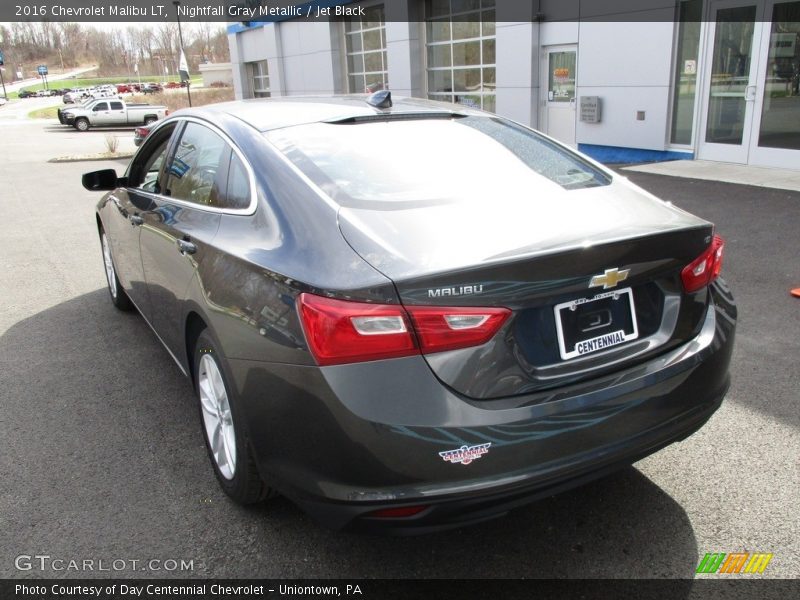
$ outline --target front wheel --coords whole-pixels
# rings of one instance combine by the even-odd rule
[[[74,126],[78,131],[84,132],[88,130],[90,126],[88,120],[84,118],[80,118],[75,121]]]
[[[242,418],[223,371],[222,358],[208,330],[204,330],[198,338],[194,353],[194,373],[203,430],[207,448],[217,479],[224,492],[239,504],[250,504],[258,502],[274,494],[265,484],[257,470],[254,457]]]
[[[115,268],[108,239],[104,231],[101,231],[101,247],[108,288],[111,299],[115,307],[122,311],[132,311],[133,305],[126,293],[121,286]]]

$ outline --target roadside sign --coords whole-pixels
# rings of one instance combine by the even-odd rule
[[[48,74],[48,67],[45,65],[39,65],[37,68],[38,73],[40,76],[44,76]]]

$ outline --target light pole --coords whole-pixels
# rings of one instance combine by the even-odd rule
[[[2,84],[3,94],[3,98],[7,100],[6,88],[3,76],[4,64],[5,64],[4,59],[4,54],[2,50],[0,50],[0,83]]]
[[[182,60],[185,56],[184,51],[184,43],[183,41],[181,24],[179,14],[179,7],[181,3],[180,0],[173,0],[173,4],[176,8],[176,17],[178,26],[181,55]],[[190,82],[188,78],[188,61],[186,70],[187,76],[186,85],[189,107],[192,107],[192,103],[190,89]],[[181,70],[179,64],[179,72]]]

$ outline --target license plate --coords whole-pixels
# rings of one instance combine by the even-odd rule
[[[582,298],[558,304],[554,308],[560,355],[563,361],[605,350],[638,338],[638,330],[632,288],[625,288],[609,292],[603,292],[589,298]]]

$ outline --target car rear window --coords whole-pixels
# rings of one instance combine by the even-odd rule
[[[549,183],[569,190],[608,185],[611,180],[607,175],[576,154],[532,131],[504,120],[488,117],[468,116],[448,118],[401,118],[337,123],[314,123],[275,130],[265,134],[294,164],[338,203],[345,205],[357,203],[476,199],[491,199],[492,195],[536,193]]]

